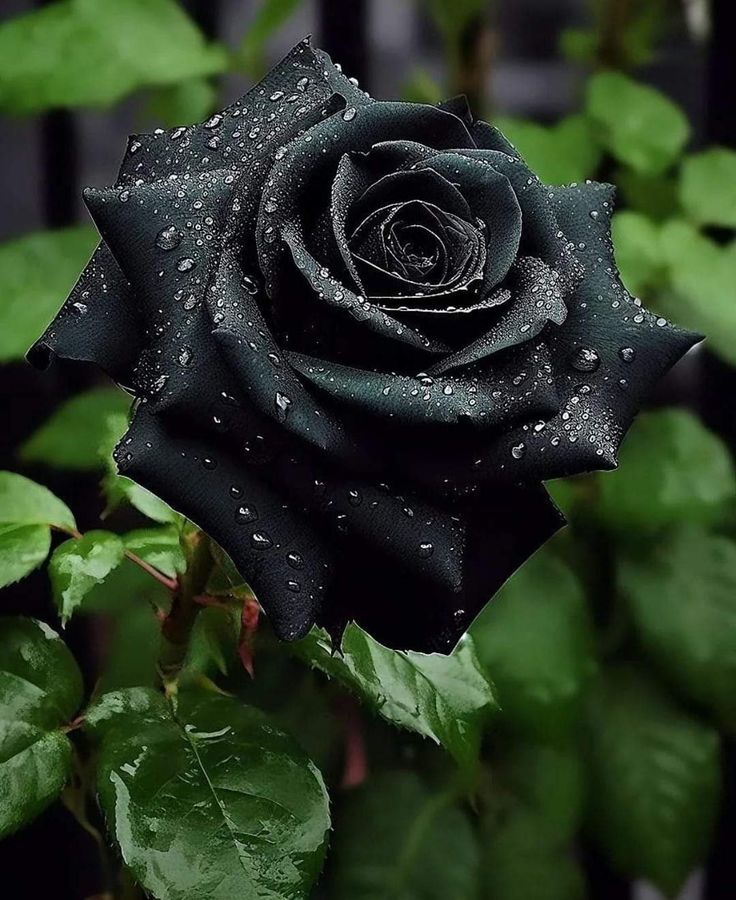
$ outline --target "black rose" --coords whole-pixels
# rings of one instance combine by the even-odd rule
[[[30,354],[42,366],[54,355],[97,362],[139,399],[128,432],[116,451],[120,470],[164,498],[210,533],[233,558],[284,639],[297,638],[318,621],[336,634],[353,618],[391,647],[448,651],[495,590],[562,522],[542,485],[543,480],[616,464],[616,450],[645,392],[696,340],[653,316],[625,291],[616,273],[609,234],[612,188],[594,183],[558,188],[544,187],[495,128],[473,120],[463,102],[431,106],[373,101],[305,41],[242,99],[202,125],[131,138],[116,187],[86,192],[86,202],[104,239],[63,309]]]

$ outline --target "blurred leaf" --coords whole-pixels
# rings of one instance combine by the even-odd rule
[[[472,640],[465,638],[449,656],[389,650],[377,642],[355,624],[349,624],[342,639],[340,655],[333,654],[331,641],[322,629],[313,629],[307,637],[291,645],[298,656],[360,696],[373,709],[392,723],[430,738],[445,748],[463,768],[472,767],[477,760],[483,726],[497,706],[492,685],[483,673],[477,660]]]
[[[562,30],[559,39],[559,49],[562,56],[572,62],[590,65],[595,63],[598,51],[598,35],[594,29],[586,28],[570,27]]]
[[[42,622],[20,617],[2,617],[0,621],[0,797],[0,839],[31,821],[59,796],[72,771],[72,749],[68,739],[60,727],[70,721],[82,701],[82,679],[76,662],[57,634]]]
[[[536,743],[513,741],[507,751],[507,757],[499,768],[499,777],[505,790],[510,791],[514,798],[543,819],[554,838],[555,845],[561,845],[574,838],[582,822],[586,794],[585,789],[585,775],[579,753],[572,745],[553,746]]]
[[[648,288],[660,284],[665,276],[664,258],[660,242],[659,227],[648,218],[640,213],[629,211],[622,211],[615,214],[612,221],[612,236],[614,244],[616,262],[625,286],[634,295],[646,294]]]
[[[80,538],[68,540],[55,549],[48,564],[54,600],[64,626],[92,588],[103,581],[123,560],[124,548],[122,541],[117,535],[103,531],[90,531]]]
[[[101,694],[114,690],[135,687],[147,687],[156,688],[160,683],[157,665],[161,639],[159,623],[148,605],[139,603],[136,596],[131,594],[128,598],[128,608],[111,618],[109,642],[105,647],[104,666],[95,691]],[[102,591],[108,586],[106,581],[98,590]],[[131,564],[129,569],[140,572]]]
[[[62,230],[36,233],[13,240],[0,246],[0,290],[3,300],[0,316],[0,362],[9,362],[22,359],[33,341],[38,338],[62,304],[75,280],[88,260],[99,238],[95,230],[87,226],[79,226]]]
[[[435,105],[441,103],[444,98],[444,92],[442,87],[428,71],[422,68],[414,68],[402,86],[400,92],[401,99],[407,102]]]
[[[49,527],[43,525],[0,525],[0,589],[23,578],[44,562],[49,552],[51,540]]]
[[[736,240],[723,248],[707,238],[686,222],[674,220],[662,227],[660,240],[670,279],[670,290],[661,294],[657,301],[657,310],[682,326],[706,334],[708,348],[732,364],[736,364]]]
[[[546,184],[569,184],[593,177],[603,155],[588,121],[583,115],[573,115],[562,119],[556,125],[547,127],[528,121],[497,116],[494,123],[519,151],[531,169]]]
[[[266,44],[268,40],[290,17],[300,5],[301,0],[262,0],[258,7],[254,18],[248,25],[245,36],[237,52],[238,63],[252,78],[259,78],[263,75],[266,68]]]
[[[470,630],[475,642],[479,659],[496,686],[502,711],[500,721],[515,731],[542,740],[556,740],[567,734],[577,719],[581,693],[596,667],[593,651],[593,638],[582,589],[572,570],[547,550],[538,552],[516,572],[475,621]]]
[[[110,414],[105,421],[105,433],[100,443],[98,453],[107,471],[102,481],[102,489],[108,504],[107,512],[114,510],[124,501],[152,520],[164,524],[181,524],[181,516],[165,503],[149,491],[126,477],[117,474],[117,467],[112,455],[114,449],[128,427],[128,416],[121,414]]]
[[[240,616],[238,610],[213,607],[203,609],[197,616],[187,654],[186,667],[189,674],[202,674],[213,676],[219,673],[225,676],[237,659],[237,646],[240,629]]]
[[[432,794],[413,772],[384,772],[374,777],[347,796],[338,815],[333,843],[330,892],[331,900],[443,900],[477,900],[479,887],[479,856],[476,836],[465,813],[453,805],[451,796],[446,793]]]
[[[621,448],[618,470],[599,475],[599,512],[604,521],[622,532],[641,533],[684,522],[714,522],[721,516],[724,506],[736,493],[736,480],[733,463],[726,447],[716,435],[709,431],[690,413],[681,409],[663,409],[642,414],[634,424]]]
[[[217,105],[217,89],[207,78],[193,78],[173,85],[160,88],[151,93],[146,104],[146,113],[159,127],[170,128],[198,123],[208,118]]]
[[[131,397],[120,389],[105,387],[92,389],[76,396],[59,406],[52,415],[19,449],[19,456],[24,462],[43,463],[60,469],[83,470],[100,468],[101,462],[97,449],[105,434],[105,419],[108,414],[115,413],[126,415],[131,403]]]
[[[629,603],[638,635],[647,653],[667,677],[686,697],[708,707],[732,732],[736,727],[736,558],[736,542],[690,527],[671,532],[640,558],[624,558],[620,564],[619,580],[621,588]]]
[[[562,839],[539,813],[521,804],[512,809],[502,820],[483,830],[482,875],[482,900],[585,900],[586,891],[583,871]]]
[[[265,715],[231,698],[213,693],[180,691],[174,711],[161,693],[143,687],[106,694],[89,711],[86,722],[99,742],[98,791],[111,833],[120,845],[123,859],[143,888],[153,896],[170,900],[189,900],[193,897],[276,897],[305,898],[321,867],[329,818],[327,793],[319,772],[292,739],[277,730]]]
[[[123,536],[125,549],[132,552],[164,574],[172,578],[186,569],[186,560],[181,546],[179,529],[168,526],[156,528],[138,529],[130,532]]]
[[[452,4],[444,0],[420,0],[421,5],[425,7],[431,19],[445,41],[448,50],[453,54],[458,52],[461,39],[477,17],[487,14],[488,10],[488,0],[453,0]]]
[[[73,515],[67,506],[46,488],[14,472],[0,471],[0,525],[40,525],[54,526],[64,530],[74,529],[76,525]]]
[[[695,221],[702,224],[736,228],[736,151],[720,147],[713,147],[695,155],[687,157],[683,162],[681,172],[680,197],[683,208]]]
[[[14,113],[35,113],[49,108],[82,106],[105,107],[113,105],[127,95],[144,87],[170,84],[223,71],[227,65],[226,50],[208,42],[175,0],[109,0],[102,4],[97,0],[59,0],[39,10],[11,18],[0,26],[0,109]]]
[[[680,709],[653,681],[634,669],[623,667],[610,671],[590,698],[589,747],[591,814],[589,825],[612,864],[628,877],[650,880],[669,896],[675,895],[690,872],[704,859],[714,821],[720,787],[720,754],[718,732]]]
[[[643,174],[659,175],[677,160],[688,139],[690,130],[688,121],[682,110],[664,95],[650,86],[640,84],[624,75],[614,72],[602,72],[592,77],[587,86],[586,111],[598,128],[601,141],[616,159]]]
[[[624,205],[634,211],[641,213],[658,222],[677,215],[679,211],[677,181],[672,176],[657,176],[645,175],[622,167],[615,171],[612,179],[624,201]]]

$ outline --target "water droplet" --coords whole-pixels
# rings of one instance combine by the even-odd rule
[[[631,347],[622,347],[619,351],[619,356],[622,361],[629,363],[635,359],[636,353],[635,349]]]
[[[208,457],[204,457],[202,461],[203,468],[210,470],[214,470],[217,466],[217,462],[212,458]]]
[[[351,121],[356,118],[357,110],[353,107],[349,107],[344,110],[343,116],[344,121]]]
[[[251,545],[254,549],[261,550],[266,550],[271,548],[273,544],[272,538],[265,532],[254,532],[251,537]]]
[[[526,446],[522,441],[518,444],[511,447],[511,454],[514,459],[518,460],[522,459],[526,452]]]
[[[265,201],[264,207],[265,211],[270,214],[275,212],[278,208],[278,203],[276,199],[272,197]]]
[[[600,358],[598,353],[595,349],[587,347],[581,347],[573,353],[569,364],[576,370],[582,372],[594,372],[600,367]]]
[[[219,113],[214,115],[209,119],[205,123],[204,127],[208,129],[213,129],[219,127],[223,120],[223,116]]]
[[[656,325],[659,327],[663,327],[667,324],[667,320],[666,319],[662,317],[658,317],[656,320]]]
[[[230,496],[236,499],[240,499],[243,495],[243,488],[234,485],[230,487]]]
[[[126,189],[120,192],[119,197],[120,202],[127,202],[130,198],[130,191]]]
[[[192,271],[196,266],[195,260],[189,257],[184,257],[177,262],[177,267],[178,271],[182,273],[186,273]]]
[[[362,497],[361,493],[357,490],[349,490],[348,495],[350,505],[356,507],[361,505],[362,501]]]
[[[280,421],[285,421],[292,401],[288,396],[278,391],[275,396],[275,404],[277,411],[278,417]]]
[[[270,101],[275,102],[283,98],[284,96],[284,91],[278,90],[272,93],[269,98]]]
[[[447,395],[448,396],[453,394],[453,387],[449,385],[446,385],[443,389],[443,394]]]
[[[180,231],[173,225],[165,228],[160,231],[156,239],[156,244],[161,250],[170,251],[179,246],[183,237]]]
[[[186,367],[191,363],[193,352],[191,348],[187,346],[184,346],[180,349],[178,357],[178,361],[182,366]]]
[[[287,556],[287,561],[290,567],[298,570],[304,568],[304,560],[298,553],[294,552],[290,552]]]
[[[595,221],[599,218],[599,212],[596,210],[591,210],[589,214],[591,219]]]
[[[309,84],[309,80],[306,76],[300,78],[297,82],[296,87],[300,92],[304,92]]]
[[[432,556],[434,551],[434,545],[430,542],[423,542],[419,544],[418,550],[418,554],[420,558],[426,559]]]
[[[255,506],[245,504],[238,507],[235,514],[236,521],[243,523],[255,522],[258,518],[258,512]]]
[[[286,586],[289,591],[293,593],[299,593],[301,589],[301,585],[298,581],[294,580],[289,580],[286,582]]]
[[[73,303],[73,307],[77,313],[77,314],[81,316],[85,315],[88,311],[88,305],[80,301],[78,301]]]

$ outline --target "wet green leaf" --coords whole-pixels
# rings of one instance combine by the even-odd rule
[[[16,473],[0,470],[0,525],[41,525],[54,526],[64,530],[75,529],[75,520],[69,508],[46,488]]]
[[[729,538],[712,535],[693,526],[669,533],[640,557],[625,557],[620,564],[619,583],[631,609],[638,636],[646,652],[673,686],[687,698],[707,707],[732,731],[736,727],[736,544]]]
[[[680,185],[680,197],[683,208],[695,221],[701,224],[736,228],[736,152],[730,149],[719,147],[713,147],[685,159],[682,165]]]
[[[89,258],[99,238],[94,229],[85,225],[62,230],[36,233],[10,241],[0,246],[0,290],[3,300],[0,310],[0,362],[8,362],[22,359],[30,346],[39,336],[60,307],[77,277]]]
[[[684,711],[650,679],[636,670],[622,667],[608,673],[590,698],[589,745],[586,757],[590,766],[591,830],[611,862],[625,875],[651,881],[670,897],[675,895],[690,872],[704,859],[715,817],[720,787],[720,757],[719,738],[716,730]]]
[[[572,570],[546,549],[538,552],[517,571],[480,615],[471,628],[479,659],[496,686],[501,710],[500,721],[516,732],[542,740],[557,739],[566,734],[577,720],[582,692],[596,667],[593,651],[592,631],[581,586]]]
[[[81,675],[75,661],[56,633],[43,623],[32,619],[4,617],[0,619],[0,797],[0,839],[31,821],[58,797],[71,774],[73,749],[60,727],[71,719],[81,703],[82,695]]]
[[[291,738],[278,731],[264,714],[233,699],[212,693],[181,691],[175,713],[163,695],[150,689],[138,688],[105,694],[87,715],[87,724],[99,741],[98,790],[111,832],[119,844],[124,861],[147,892],[162,900],[221,900],[277,897],[306,898],[321,866],[329,820],[327,792],[318,771]]]
[[[533,172],[545,183],[562,185],[583,181],[594,176],[602,155],[588,120],[583,115],[574,115],[565,118],[553,126],[544,126],[525,120],[497,117],[493,122],[517,148]]]
[[[640,173],[656,175],[660,174],[676,161],[689,138],[690,128],[684,112],[663,94],[651,87],[637,82],[622,74],[610,71],[597,74],[587,83],[586,112],[597,126],[600,139],[615,158]]]
[[[186,569],[186,563],[184,553],[181,546],[179,530],[171,525],[157,528],[137,529],[126,534],[123,538],[125,549],[130,551],[160,571],[172,578]]]
[[[349,795],[338,815],[333,843],[330,897],[334,900],[420,900],[477,900],[479,889],[479,855],[476,837],[467,816],[453,804],[452,797],[446,793],[431,793],[413,772],[386,772],[374,777]]]
[[[0,588],[16,582],[27,575],[41,564],[47,557],[50,547],[50,529],[43,525],[0,525]]]
[[[131,403],[131,397],[119,389],[102,387],[89,390],[70,399],[57,408],[51,417],[29,438],[24,442],[19,451],[20,458],[26,462],[41,463],[58,468],[76,470],[99,469],[102,464],[97,449],[105,435],[105,422],[107,415],[115,413],[126,415]]]
[[[35,113],[49,108],[82,106],[105,107],[144,87],[170,84],[223,71],[228,63],[225,50],[208,42],[175,0],[118,0],[102,4],[97,0],[60,0],[39,10],[8,19],[0,28],[0,109],[14,113]]]
[[[483,727],[496,707],[493,687],[479,665],[471,639],[465,638],[449,656],[389,650],[377,642],[355,624],[350,624],[344,633],[340,654],[333,655],[331,641],[323,630],[315,629],[304,639],[291,645],[297,655],[361,697],[368,705],[391,723],[428,737],[440,744],[464,767],[472,766],[477,759]]]
[[[82,538],[68,540],[55,549],[49,564],[49,572],[55,602],[63,624],[68,621],[93,587],[102,583],[109,574],[123,561],[124,547],[122,540],[115,534],[99,530],[87,532]]]
[[[599,476],[599,511],[602,518],[611,526],[623,532],[653,531],[668,525],[683,522],[713,522],[721,516],[726,503],[736,495],[736,477],[732,460],[726,447],[718,437],[703,426],[694,415],[682,409],[664,409],[640,415],[620,449],[619,469]]]

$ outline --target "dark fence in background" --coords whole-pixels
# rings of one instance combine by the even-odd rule
[[[94,114],[55,111],[40,118],[37,123],[12,124],[3,151],[4,181],[13,182],[16,163],[26,194],[10,193],[13,202],[0,211],[0,232],[9,236],[28,229],[65,226],[80,219],[80,190],[90,168],[90,147],[82,137],[106,129],[120,132],[126,121],[125,110],[109,122]],[[321,0],[313,3],[275,41],[280,52],[307,31],[364,86],[382,96],[396,92],[408,58],[438,70],[438,51],[408,0]],[[575,0],[516,0],[498,3],[497,26],[504,38],[492,76],[495,98],[509,111],[552,118],[571,105],[576,83],[574,71],[556,59],[554,43],[548,35],[556,33],[561,21],[581,16],[584,4]],[[0,845],[3,878],[14,871],[23,872],[23,883],[8,886],[10,897],[83,897],[93,894],[99,883],[94,843],[81,834],[64,811],[56,807],[26,831]],[[704,140],[736,145],[736,66],[734,56],[732,0],[712,0],[713,31],[705,65],[691,51],[669,54],[651,76],[690,111]],[[43,377],[25,365],[6,366],[0,381],[0,401],[6,414],[0,453],[0,468],[17,468],[12,449],[66,397],[91,384],[95,375],[66,367]],[[736,446],[736,372],[702,350],[686,360],[662,388],[662,398],[694,406],[708,424]],[[736,756],[731,748],[719,838],[710,862],[705,897],[709,900],[732,898],[736,891],[736,859],[733,851],[736,821]],[[185,4],[207,34],[225,39],[252,12],[253,0],[190,0]],[[44,471],[43,478],[64,497],[73,497],[83,527],[95,521],[99,506],[95,487],[86,477]],[[4,595],[4,605],[27,614],[47,615],[46,575],[38,573]],[[594,900],[622,900],[630,895],[631,887],[612,873],[602,859],[592,853],[585,859]],[[81,659],[90,647],[87,621],[80,617],[70,625],[68,639]],[[33,4],[3,1],[8,16]],[[37,866],[18,863],[36,856],[43,852]],[[110,176],[115,163],[108,158]]]

